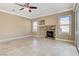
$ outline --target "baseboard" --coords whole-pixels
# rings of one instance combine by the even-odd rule
[[[31,35],[25,35],[27,36],[23,36],[15,37],[3,39],[0,40],[0,42],[3,42],[13,40],[23,38],[33,36]]]
[[[66,41],[69,42],[74,43],[74,40],[70,40],[62,39],[56,38],[56,40]]]

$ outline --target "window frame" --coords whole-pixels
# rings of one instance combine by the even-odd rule
[[[70,15],[63,15],[65,16],[60,16],[59,19],[58,23],[59,21],[58,25],[59,29],[58,30],[59,34],[67,34],[71,35],[71,29],[72,25],[71,27],[72,20],[72,16]],[[68,24],[62,24],[64,25],[60,24],[60,18],[62,18],[63,17],[69,17],[69,27],[69,32],[64,32],[60,31],[60,26],[64,26],[68,25]]]

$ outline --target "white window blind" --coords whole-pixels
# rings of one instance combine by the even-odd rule
[[[62,16],[64,17],[60,17],[60,18],[59,24],[60,22],[59,30],[60,28],[59,32],[62,33],[69,33],[70,31],[70,16]]]

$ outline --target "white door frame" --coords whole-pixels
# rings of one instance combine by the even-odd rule
[[[79,54],[79,51],[77,45],[77,11],[79,7],[79,6],[78,2],[75,6],[75,44],[78,52]]]

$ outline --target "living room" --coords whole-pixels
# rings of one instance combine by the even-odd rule
[[[75,56],[73,55],[77,56],[78,54],[78,45],[76,48],[77,43],[75,39],[76,39],[75,32],[76,32],[75,27],[76,29],[76,24],[75,15],[76,15],[74,10],[78,9],[78,4],[72,3],[0,3],[0,47],[1,47],[0,51],[0,55],[7,56],[37,56],[63,56],[61,55],[67,56],[65,55],[71,56]],[[62,53],[60,52],[63,51]]]

